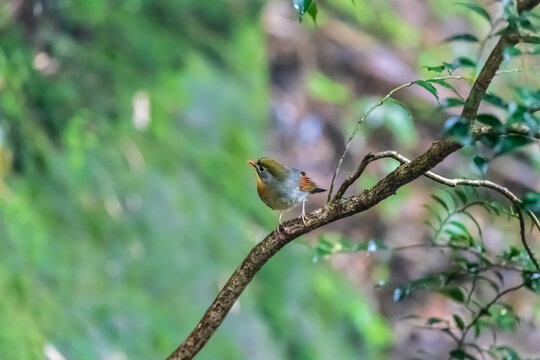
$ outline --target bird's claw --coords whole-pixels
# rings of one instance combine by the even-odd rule
[[[304,214],[303,213],[301,217],[304,225],[305,226],[307,227],[307,221],[308,219],[306,215]]]

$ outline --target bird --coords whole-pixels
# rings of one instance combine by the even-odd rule
[[[326,190],[319,187],[305,172],[298,169],[286,166],[275,160],[267,157],[263,157],[256,161],[248,160],[248,163],[254,167],[256,171],[257,192],[261,200],[271,209],[280,211],[278,223],[278,233],[281,225],[281,220],[283,211],[291,209],[302,204],[302,221],[307,227],[307,217],[305,213],[305,204],[309,194],[325,192]]]

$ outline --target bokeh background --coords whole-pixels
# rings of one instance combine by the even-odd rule
[[[265,207],[256,195],[253,170],[245,161],[267,155],[306,171],[326,189],[349,134],[366,110],[394,87],[406,82],[436,75],[424,69],[463,55],[483,62],[494,42],[488,39],[482,53],[476,44],[462,42],[442,43],[447,36],[468,31],[483,37],[490,31],[486,20],[447,0],[320,0],[317,26],[307,16],[300,23],[291,1],[234,0],[222,1],[182,0],[1,0],[0,5],[0,359],[97,359],[112,360],[165,358],[186,337],[224,283],[251,248],[275,226],[277,214]],[[403,318],[410,314],[447,317],[456,309],[447,298],[425,292],[399,303],[393,301],[391,288],[375,288],[379,282],[400,283],[448,266],[444,253],[420,250],[391,254],[349,253],[315,257],[318,242],[341,234],[354,242],[382,241],[393,246],[420,243],[430,237],[423,206],[441,188],[421,178],[368,212],[322,228],[287,246],[262,269],[198,358],[203,359],[401,359],[420,355],[422,350],[443,356],[452,345],[444,335],[418,327]],[[338,180],[343,179],[367,152],[394,149],[409,157],[420,154],[441,134],[445,118],[454,110],[440,112],[433,96],[420,87],[410,87],[395,94],[415,117],[396,104],[388,104],[372,113],[354,141]],[[521,195],[540,188],[539,146],[533,143],[513,155],[494,159],[486,175]],[[540,303],[524,290],[511,299],[523,321],[518,332],[498,336],[529,356],[540,354],[539,335]],[[497,219],[498,230],[490,226],[493,220],[484,215],[485,237],[494,251],[517,241],[514,222]],[[451,155],[437,170],[444,175],[479,178],[483,175],[471,163],[470,150]],[[514,83],[539,85],[539,70],[498,75],[493,86],[512,99]],[[372,164],[352,192],[368,187],[397,165],[391,159]],[[534,55],[505,60],[504,68],[524,68],[539,65]],[[501,15],[500,2],[483,2],[494,18]],[[309,210],[325,203],[325,194],[311,197]],[[458,80],[453,86],[465,97],[470,84]],[[464,68],[458,74],[474,75],[475,69]],[[293,210],[286,217],[299,216]]]

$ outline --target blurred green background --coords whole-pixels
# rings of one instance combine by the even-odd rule
[[[256,196],[253,173],[246,160],[268,154],[280,155],[293,165],[310,168],[321,185],[327,186],[344,137],[372,101],[403,81],[414,80],[421,65],[437,65],[449,55],[468,48],[458,47],[424,51],[445,37],[425,35],[421,21],[431,18],[431,26],[451,12],[450,26],[483,26],[480,20],[441,1],[409,2],[424,12],[424,20],[407,17],[397,1],[339,0],[323,2],[317,28],[308,17],[299,25],[291,1],[234,0],[224,1],[179,0],[5,0],[0,3],[0,325],[0,359],[163,359],[187,336],[221,287],[253,245],[274,227],[277,217]],[[198,358],[206,359],[385,359],[397,340],[387,319],[380,311],[371,284],[365,292],[353,276],[343,275],[343,265],[312,261],[313,248],[305,238],[288,246],[263,268]],[[420,130],[400,107],[376,113],[352,150],[354,156],[367,152],[366,143],[371,136],[381,151],[391,148],[410,149],[409,157],[433,138],[442,126],[426,104],[433,100],[419,88],[411,94],[425,124]],[[325,63],[337,55],[335,35],[350,45],[349,65]],[[398,216],[408,197],[405,193],[382,204],[381,214]],[[359,237],[362,241],[385,234],[380,224]],[[361,57],[362,71],[354,67],[357,47],[369,49]],[[375,267],[371,280],[387,276],[388,267]],[[379,174],[366,174],[363,185],[373,182]],[[283,99],[297,106],[290,117]],[[317,66],[305,59],[320,58]],[[291,126],[286,119],[302,119]],[[315,53],[328,48],[329,55]],[[475,173],[468,167],[462,175]],[[289,35],[294,41],[279,41]],[[290,53],[301,53],[291,61]]]

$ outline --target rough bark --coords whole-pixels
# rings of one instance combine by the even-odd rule
[[[449,139],[442,139],[433,143],[427,151],[412,161],[401,165],[381,180],[372,188],[366,190],[359,194],[346,198],[341,198],[345,190],[323,207],[309,213],[306,226],[299,217],[284,223],[280,234],[274,230],[262,241],[253,248],[218,294],[195,328],[184,341],[167,359],[172,360],[183,360],[192,359],[207,342],[222,322],[233,305],[262,266],[283,247],[300,236],[326,224],[367,210],[395,193],[401,187],[426,173],[452,153],[460,149],[461,145]],[[465,103],[461,116],[473,123],[484,95],[503,59],[503,52],[505,47],[515,45],[518,40],[504,35],[498,41],[473,85]],[[517,2],[519,12],[533,9],[538,4],[540,0],[525,0]]]

